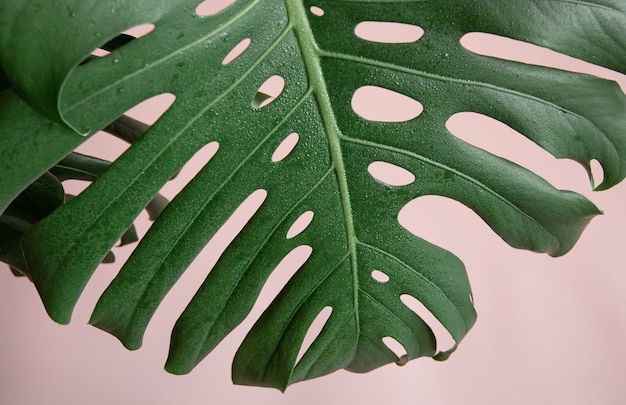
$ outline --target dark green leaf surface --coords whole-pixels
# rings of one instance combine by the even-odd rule
[[[84,138],[69,129],[54,123],[38,114],[16,95],[14,91],[10,90],[0,93],[0,171],[2,175],[0,179],[0,213],[4,212],[11,202],[18,195],[56,163],[84,141]]]
[[[21,239],[25,233],[31,226],[29,223],[21,219],[2,214],[0,217],[0,261],[9,265],[15,275],[27,275],[28,273],[26,265],[22,256],[21,245]]]
[[[175,325],[166,369],[174,373],[187,373],[248,315],[266,279],[285,256],[300,245],[312,248],[311,255],[259,319],[242,344],[233,363],[234,382],[286,388],[289,384],[342,369],[364,372],[399,359],[381,340],[390,335],[405,347],[409,359],[424,356],[446,357],[449,353],[438,353],[432,330],[399,299],[404,293],[415,297],[440,320],[458,344],[476,320],[464,266],[454,255],[412,235],[397,222],[398,211],[413,198],[432,194],[453,198],[473,209],[511,246],[557,255],[567,253],[598,209],[581,195],[556,189],[530,171],[461,141],[446,130],[445,122],[456,112],[478,112],[508,124],[556,156],[574,159],[588,168],[592,158],[601,162],[605,174],[601,189],[613,186],[626,176],[626,99],[615,83],[580,74],[494,59],[467,52],[458,42],[466,32],[489,32],[537,44],[626,73],[625,6],[622,1],[601,0],[582,2],[543,0],[516,2],[485,0],[372,2],[287,0],[239,1],[217,15],[200,18],[194,12],[197,1],[67,2],[67,10],[52,10],[47,1],[12,1],[0,8],[0,64],[20,95],[53,121],[64,122],[82,134],[109,124],[127,109],[153,95],[168,92],[177,96],[172,107],[82,194],[33,227],[25,237],[23,246],[32,277],[52,318],[61,323],[69,322],[73,307],[95,268],[162,186],[197,151],[209,142],[219,142],[218,153],[164,210],[96,305],[91,323],[116,335],[131,350],[139,347],[151,316],[177,279],[237,207],[258,189],[268,193],[260,208],[226,250]],[[372,122],[359,117],[350,106],[353,93],[363,85],[381,86],[421,101],[425,111],[416,119],[397,123]],[[384,44],[365,41],[353,33],[359,21],[398,21],[423,27],[425,34],[417,43]],[[89,52],[138,23],[155,23],[155,31],[116,50],[109,55],[80,65]],[[373,161],[385,161],[409,170],[417,179],[407,186],[390,186],[374,179],[367,171]],[[296,365],[298,351],[311,322],[327,306],[333,311],[319,336]],[[285,79],[285,90],[264,108],[254,102],[259,86],[275,74]],[[296,132],[300,139],[292,153],[280,162],[271,161],[273,152],[289,134]],[[286,235],[293,222],[309,210],[315,218],[304,232],[287,240]],[[59,24],[51,38],[22,30],[44,20]],[[223,58],[244,38],[251,38],[251,46],[230,64],[222,65]],[[384,271],[390,279],[383,284],[372,277],[372,270]],[[325,14],[318,18],[309,7],[321,7]]]

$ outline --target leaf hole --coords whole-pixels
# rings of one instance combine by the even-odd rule
[[[92,56],[103,57],[137,39],[145,36],[155,29],[155,24],[147,23],[135,26],[128,29],[98,48],[94,49],[91,53]]]
[[[387,162],[375,161],[368,166],[368,171],[372,177],[379,181],[391,186],[405,186],[413,183],[416,179],[414,174],[403,168]]]
[[[172,106],[176,99],[176,96],[171,93],[163,93],[147,99],[126,111],[126,115],[127,115],[148,125],[152,125]]]
[[[287,136],[275,150],[272,156],[272,162],[276,163],[281,161],[291,154],[294,149],[299,141],[299,135],[294,132]]]
[[[475,147],[512,162],[529,170],[542,177],[554,186],[561,189],[583,189],[588,187],[583,176],[572,176],[572,173],[584,173],[582,166],[573,160],[556,158],[532,140],[500,121],[482,114],[471,112],[460,112],[451,116],[446,123],[447,129],[458,138]],[[559,138],[548,142],[562,142]]]
[[[378,270],[373,270],[375,271],[372,271],[371,275],[373,279],[381,283],[387,283],[390,279],[390,277],[386,274]]]
[[[323,9],[317,6],[313,6],[311,7],[310,8],[310,12],[314,15],[318,17],[322,17],[325,13]]]
[[[486,56],[523,63],[588,74],[616,81],[621,85],[622,89],[626,92],[626,75],[564,54],[547,48],[526,42],[494,34],[479,32],[471,32],[464,35],[460,41],[461,45],[468,50],[476,54]]]
[[[245,38],[236,45],[225,57],[222,62],[222,65],[226,65],[230,63],[240,56],[250,46],[251,42],[251,38]]]
[[[155,25],[151,23],[144,23],[146,24],[141,24],[128,29],[122,32],[122,34],[128,35],[134,37],[134,39],[138,39],[145,36],[151,32],[155,29]]]
[[[380,21],[363,21],[356,26],[354,31],[357,37],[367,41],[380,43],[399,44],[413,43],[419,40],[423,36],[424,31],[421,27],[404,23]]]
[[[449,332],[433,314],[425,307],[423,303],[411,295],[407,294],[403,294],[400,298],[404,305],[420,317],[430,328],[435,336],[438,352],[444,352],[453,348],[456,343],[455,341]]]
[[[423,112],[423,107],[421,103],[406,95],[381,87],[368,85],[361,87],[354,92],[352,99],[352,108],[358,115],[367,120],[377,122],[402,122],[409,121],[419,116]]]
[[[102,48],[95,48],[91,53],[92,56],[101,57],[102,57],[106,56],[110,54],[110,51],[108,51]]]
[[[306,211],[299,216],[291,226],[287,232],[287,239],[292,239],[299,235],[306,230],[312,222],[315,215],[314,211]]]
[[[205,0],[196,7],[195,12],[197,16],[203,17],[215,15],[223,11],[235,3],[236,0]]]
[[[454,199],[435,195],[426,195],[414,199],[405,204],[398,214],[398,221],[400,225],[416,236],[427,241],[432,244],[452,252],[467,264],[476,257],[477,251],[484,255],[498,248],[505,249],[510,247],[496,233],[491,230],[486,222],[469,207]],[[478,238],[484,242],[478,246],[472,242]]]
[[[149,128],[164,112],[168,110],[175,100],[175,96],[170,93],[164,93],[145,100],[134,107],[126,111],[125,116],[121,116],[115,122],[108,125],[107,129],[119,126],[115,131],[119,133],[115,136],[108,132],[104,131],[99,131],[76,148],[76,152],[101,159],[111,162],[116,160],[129,148],[130,144],[140,138]],[[84,181],[69,180],[66,184],[71,193],[78,194],[84,190],[87,185]],[[129,127],[129,122],[133,123],[132,127]]]
[[[253,98],[252,103],[253,107],[259,109],[264,107],[268,105],[278,98],[283,91],[285,86],[285,82],[284,78],[278,75],[274,75],[266,80],[259,88],[257,92]]]
[[[314,319],[307,331],[304,338],[296,359],[296,366],[300,361],[305,354],[310,348],[314,342],[320,334],[324,327],[327,323],[334,309],[330,306],[325,306],[322,310]]]
[[[592,187],[602,184],[602,183],[604,179],[604,171],[602,166],[600,162],[596,159],[592,159],[590,162],[590,172],[591,170],[590,176],[592,183]]]
[[[257,189],[245,198],[213,236],[209,242],[212,254],[218,258],[240,233],[261,208],[267,197],[267,191],[263,189]]]
[[[381,338],[383,343],[390,351],[392,351],[397,358],[396,364],[399,366],[405,365],[408,361],[408,354],[404,346],[394,338],[389,336]]]
[[[196,152],[178,172],[173,180],[168,182],[161,188],[160,193],[170,199],[174,198],[200,171],[218,152],[220,146],[217,141],[213,141],[204,146]]]
[[[264,311],[265,309],[298,271],[309,259],[313,252],[313,248],[308,245],[299,245],[293,249],[283,257],[265,282],[255,305],[255,314]]]
[[[247,197],[233,213],[226,222],[220,229],[225,228],[232,228],[232,231],[228,232],[228,245],[236,237],[258,211],[260,209],[267,197],[267,191],[263,189],[257,189]]]

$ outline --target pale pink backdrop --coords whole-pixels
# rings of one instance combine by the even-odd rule
[[[58,326],[48,318],[32,285],[24,279],[14,278],[3,264],[0,273],[0,405],[57,404],[194,404],[223,403],[294,404],[396,403],[401,404],[626,404],[626,388],[623,381],[626,374],[626,278],[624,260],[626,184],[602,193],[592,193],[584,170],[574,162],[558,161],[502,124],[471,114],[460,114],[449,123],[449,129],[463,139],[521,164],[541,174],[558,187],[578,191],[592,199],[606,214],[593,220],[572,253],[557,259],[509,248],[476,215],[458,203],[438,198],[423,198],[409,205],[400,215],[401,222],[413,232],[456,253],[465,263],[471,280],[479,318],[475,326],[450,360],[441,363],[426,359],[415,360],[403,367],[389,365],[363,376],[342,371],[326,377],[294,385],[283,395],[276,390],[235,386],[230,381],[230,362],[241,339],[284,280],[273,278],[249,318],[188,376],[172,376],[162,370],[172,326],[217,257],[204,252],[164,301],[149,328],[142,348],[135,352],[126,351],[115,338],[86,324],[97,298],[116,273],[119,265],[103,265],[96,273],[79,302],[70,326]],[[626,77],[533,47],[511,45],[488,37],[469,37],[462,43],[476,52],[495,52],[501,57],[583,71],[618,80],[625,89]],[[177,184],[167,186],[164,192],[172,196],[215,151],[215,145],[209,145],[184,169]],[[167,96],[135,109],[131,114],[150,123],[171,100]],[[103,147],[105,136],[97,135],[82,148],[85,152],[115,156],[124,150],[121,143]],[[377,112],[380,108],[375,98],[359,108]],[[116,255],[123,259],[131,249],[119,248]],[[144,216],[139,228],[142,233],[149,226]],[[76,183],[69,186],[76,191],[82,186]]]

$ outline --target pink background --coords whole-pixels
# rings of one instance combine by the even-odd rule
[[[626,370],[626,322],[624,252],[626,183],[604,192],[592,193],[584,170],[574,162],[558,161],[501,123],[471,114],[459,114],[448,128],[463,139],[521,164],[541,174],[559,188],[572,189],[590,197],[606,214],[593,220],[575,248],[567,256],[556,259],[510,248],[468,209],[452,201],[439,198],[423,198],[409,205],[400,216],[401,223],[417,234],[452,251],[466,263],[479,316],[476,325],[449,360],[441,363],[426,359],[414,360],[402,368],[392,364],[365,375],[338,372],[326,377],[294,385],[281,395],[277,390],[235,386],[230,381],[230,364],[237,346],[256,317],[281,286],[281,279],[266,287],[251,316],[188,376],[172,376],[162,370],[172,325],[208,272],[208,263],[216,259],[205,251],[165,300],[150,326],[142,348],[135,352],[126,351],[115,338],[86,324],[98,297],[115,274],[119,264],[102,266],[96,273],[79,302],[70,326],[58,326],[47,317],[33,286],[24,279],[14,278],[3,264],[0,269],[0,404],[194,404],[215,403],[298,404],[388,403],[409,404],[626,404],[626,388],[623,381]],[[533,47],[516,47],[485,37],[470,38],[464,45],[479,52],[493,52],[502,57],[583,71],[618,80],[626,89],[626,77]],[[176,185],[168,185],[165,193],[172,196],[212,154],[210,145],[197,155],[192,164],[185,167]],[[108,136],[96,135],[81,149],[109,158],[122,152],[122,143],[102,146]],[[166,100],[158,99],[131,112],[149,123]],[[365,102],[372,112],[381,109],[375,98]],[[131,249],[122,247],[115,252],[121,260]],[[147,229],[148,223],[143,216],[140,231]],[[75,191],[81,184],[69,184]]]

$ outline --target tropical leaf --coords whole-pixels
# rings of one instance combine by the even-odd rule
[[[406,294],[416,298],[442,323],[458,344],[475,322],[470,288],[463,265],[455,256],[411,234],[397,222],[398,211],[411,200],[428,194],[454,198],[474,210],[510,245],[561,256],[571,248],[590,219],[601,212],[581,195],[557,189],[526,169],[461,141],[445,129],[448,118],[459,111],[477,112],[501,120],[559,158],[572,158],[587,167],[594,158],[603,165],[604,179],[597,189],[609,188],[623,179],[626,172],[626,99],[615,83],[585,75],[475,55],[461,46],[460,38],[468,32],[487,32],[536,44],[626,73],[625,6],[622,0],[509,2],[493,0],[406,1],[240,0],[216,15],[196,16],[197,1],[66,1],[53,8],[47,0],[11,0],[0,6],[0,63],[13,87],[2,94],[16,114],[2,116],[9,138],[41,139],[57,148],[39,152],[46,161],[22,175],[5,195],[8,200],[65,155],[78,136],[67,131],[89,134],[110,124],[130,107],[156,94],[171,93],[177,97],[171,108],[85,191],[36,224],[21,241],[31,276],[51,317],[59,323],[69,322],[74,305],[96,267],[159,190],[202,146],[218,141],[218,153],[162,212],[97,304],[90,322],[118,337],[127,348],[137,349],[152,314],[181,274],[237,208],[251,196],[264,201],[220,258],[175,325],[166,369],[174,373],[187,373],[247,316],[267,278],[286,255],[298,247],[311,254],[255,324],[237,352],[232,369],[235,383],[280,387],[342,369],[364,372],[388,363],[425,356],[445,359],[450,352],[438,353],[432,329],[400,299]],[[356,91],[363,86],[376,86],[414,98],[424,106],[418,118],[400,122],[376,122],[357,115],[350,104]],[[416,42],[387,44],[355,36],[355,26],[364,21],[398,22],[423,28],[424,36]],[[416,176],[408,186],[393,186],[377,180],[367,171],[371,163],[380,161],[399,166]],[[87,56],[129,28],[147,22],[156,26],[147,36],[108,47],[114,52],[100,59]],[[328,307],[333,308],[327,323],[301,359],[297,356],[310,323]],[[261,85],[275,75],[284,80],[284,91],[271,99]],[[288,157],[271,159],[279,146],[295,132],[299,141]],[[313,219],[301,234],[286,237],[294,221],[313,212]],[[405,347],[406,359],[399,359],[382,340],[391,336]],[[223,62],[232,49],[247,39],[250,46],[233,61]],[[17,116],[27,124],[31,132],[20,131]],[[12,171],[28,165],[16,158]],[[56,29],[42,33],[52,20]],[[373,277],[374,270],[386,274],[382,279]]]

